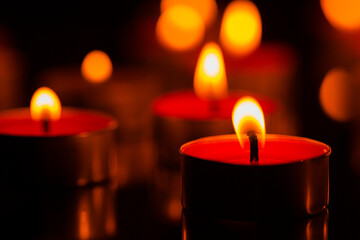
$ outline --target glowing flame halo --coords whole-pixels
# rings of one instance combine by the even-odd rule
[[[242,98],[237,101],[233,109],[232,116],[233,124],[235,131],[240,143],[241,147],[244,148],[245,143],[245,139],[248,139],[246,133],[251,130],[254,130],[257,134],[258,139],[262,147],[266,146],[265,145],[265,133],[266,135],[264,115],[261,107],[257,100],[251,97],[246,96]]]
[[[35,91],[31,99],[30,106],[30,110],[31,116],[33,120],[41,120],[45,121],[52,120],[57,120],[60,118],[61,114],[61,104],[59,99],[55,92],[49,88],[45,87],[41,87]]]
[[[224,64],[223,55],[221,49],[217,44],[213,42],[208,42],[203,48],[199,56],[194,75],[194,88],[196,95],[200,98],[208,100],[218,100],[226,96],[227,92],[227,81],[225,68]]]

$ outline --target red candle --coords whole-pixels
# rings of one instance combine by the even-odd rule
[[[62,109],[56,95],[50,89],[42,88],[36,92],[41,92],[41,97],[32,100],[31,113],[29,108],[25,108],[3,111],[0,115],[0,141],[3,149],[1,156],[5,177],[9,179],[9,187],[16,183],[35,186],[44,185],[81,186],[109,181],[116,172],[116,166],[115,133],[117,122],[111,117],[105,114],[93,111],[68,108]],[[36,99],[40,106],[32,106]]]
[[[183,207],[189,210],[207,215],[213,215],[223,218],[247,220],[257,220],[266,218],[283,217],[305,218],[322,212],[328,206],[329,196],[328,190],[329,184],[329,156],[332,150],[326,144],[306,138],[282,135],[265,135],[265,125],[261,111],[254,99],[246,98],[239,101],[235,106],[233,113],[233,121],[237,135],[222,135],[203,138],[184,144],[180,149],[182,156],[181,164],[182,168],[182,199]],[[251,148],[253,141],[249,136],[249,141],[243,132],[248,133],[251,131],[256,132],[256,151]],[[259,152],[258,159],[251,160],[251,152]]]
[[[117,131],[118,137],[118,170],[119,168],[118,181],[119,187],[131,186],[135,185],[144,184],[152,175],[154,167],[153,150],[153,140],[151,136],[151,115],[148,107],[151,102],[161,91],[161,87],[162,75],[152,69],[144,68],[139,69],[130,66],[124,67],[114,64],[105,64],[110,60],[105,55],[95,51],[89,53],[84,60],[80,70],[80,66],[60,66],[48,69],[39,75],[38,81],[49,86],[57,92],[62,102],[66,105],[89,108],[94,108],[109,113],[117,119],[119,126]],[[109,79],[107,79],[109,72],[113,67],[113,71]]]

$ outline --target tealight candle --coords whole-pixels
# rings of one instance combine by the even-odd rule
[[[117,118],[119,125],[117,133],[119,139],[117,149],[119,157],[117,163],[119,167],[118,181],[119,187],[129,187],[147,183],[149,178],[152,174],[154,166],[153,153],[153,140],[151,136],[151,114],[149,110],[149,106],[151,102],[161,91],[161,84],[159,84],[162,78],[161,74],[153,71],[153,69],[127,66],[120,66],[116,63],[112,64],[106,54],[99,51],[95,51],[89,53],[84,60],[80,72],[80,66],[59,66],[46,70],[39,76],[38,81],[52,88],[58,93],[61,100],[64,104],[85,108],[95,108],[112,115]]]
[[[40,88],[35,93],[31,103],[31,114],[29,108],[25,108],[3,111],[0,115],[0,141],[2,148],[0,158],[2,159],[1,176],[5,179],[6,187],[31,186],[85,186],[109,181],[116,173],[116,162],[117,156],[115,148],[115,132],[117,128],[117,121],[105,114],[93,111],[69,108],[62,108],[56,94],[48,88]]]
[[[181,162],[182,178],[182,204],[185,209],[207,215],[212,215],[222,218],[244,220],[256,220],[268,218],[290,217],[295,218],[304,218],[318,214],[327,208],[329,200],[329,156],[332,150],[326,144],[306,138],[292,136],[265,134],[265,124],[260,106],[253,98],[240,99],[233,110],[233,122],[237,135],[224,135],[201,138],[185,144],[181,148],[182,158]],[[259,144],[253,145],[253,138],[245,135],[253,131]],[[250,157],[258,152],[258,159]]]

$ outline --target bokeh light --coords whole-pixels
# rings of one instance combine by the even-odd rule
[[[360,0],[320,0],[321,7],[326,18],[332,26],[340,30],[346,30],[351,31],[360,29]]]
[[[81,70],[83,77],[88,81],[94,83],[99,83],[103,82],[107,80],[111,77],[113,69],[113,66],[111,61],[109,57],[105,52],[98,50],[94,50],[87,54],[84,59],[82,63]]]
[[[172,50],[179,51],[184,51],[189,50],[199,45],[204,38],[205,30],[205,26],[204,22],[198,12],[191,8],[187,6],[183,5],[176,5],[165,10],[161,15],[158,20],[156,27],[156,33],[158,40],[163,46]]]
[[[217,5],[215,0],[162,0],[161,3],[160,8],[161,6],[161,12],[163,12],[167,9],[177,5],[184,5],[190,7],[196,11],[197,11],[199,15],[200,15],[207,26],[211,25],[214,21],[217,14]]]
[[[262,26],[261,17],[259,12],[255,4],[249,1],[245,0],[238,0],[230,3],[225,10],[221,25],[220,34],[220,40],[223,47],[225,51],[234,55],[238,55],[243,56],[248,54],[252,52],[259,46],[261,42],[262,32]]]
[[[334,68],[327,73],[321,85],[319,95],[320,101],[322,108],[327,115],[331,118],[336,121],[343,122],[351,120],[353,116],[353,84],[351,76],[347,71],[341,68]]]

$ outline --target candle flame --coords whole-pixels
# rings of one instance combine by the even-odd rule
[[[60,118],[61,112],[61,104],[59,99],[55,92],[49,88],[45,87],[40,87],[42,88],[37,89],[33,95],[31,100],[30,107],[31,116],[33,120],[57,120]]]
[[[258,9],[255,4],[249,1],[245,0],[238,0],[230,3],[225,10],[221,25],[220,34],[220,39],[221,43],[225,50],[231,54],[239,56],[243,56],[248,54],[255,50],[259,46],[261,42],[262,30],[262,26],[261,17]]]
[[[227,93],[227,83],[226,74],[222,52],[220,48],[217,43],[210,42],[205,45],[202,50],[199,57],[196,68],[194,76],[194,88],[196,95],[200,98],[208,100],[217,100],[223,98]]]
[[[263,148],[265,144],[265,124],[264,115],[261,107],[259,103],[254,98],[250,97],[243,97],[237,101],[234,107],[232,115],[233,125],[241,146],[244,149],[245,142],[248,138],[247,133],[252,130],[257,133],[258,140]]]
[[[108,55],[104,52],[99,50],[95,50],[90,52],[85,56],[81,66],[81,71],[84,78],[88,81],[94,83],[99,83],[107,81],[111,76],[112,75],[113,67],[111,60]]]

